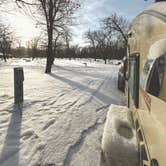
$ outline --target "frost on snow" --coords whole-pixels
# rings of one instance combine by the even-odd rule
[[[0,166],[36,166],[50,164],[55,164],[55,166],[100,166],[100,149],[104,123],[109,105],[112,104],[125,105],[125,99],[121,92],[117,91],[117,78],[118,66],[114,65],[105,65],[100,62],[95,62],[91,60],[56,60],[51,74],[44,74],[44,70],[45,64],[44,60],[40,59],[31,62],[30,60],[24,59],[12,59],[6,63],[0,62]],[[24,101],[23,105],[15,106],[13,104],[13,68],[17,66],[23,66],[25,79],[24,82]]]

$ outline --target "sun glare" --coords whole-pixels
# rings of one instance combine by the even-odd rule
[[[22,15],[18,13],[18,14],[14,15],[16,16],[11,16],[8,18],[11,26],[12,26],[15,32],[16,36],[18,36],[19,40],[21,40],[21,46],[25,46],[26,48],[26,43],[32,39],[34,37],[39,35],[40,34],[40,30],[38,26],[38,28],[36,28],[35,23],[32,19],[27,16]]]

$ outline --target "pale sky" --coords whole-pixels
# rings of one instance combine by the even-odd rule
[[[22,12],[21,11],[15,4],[16,3],[12,3],[5,7],[6,10],[7,8],[7,12],[3,13],[1,17],[1,19],[11,26],[13,31],[14,31],[19,40],[21,40],[21,44],[22,46],[26,46],[27,41],[31,40],[32,38],[40,35],[41,33],[40,28],[36,26],[36,24],[34,20],[29,16]]]
[[[82,0],[82,4],[81,9],[78,10],[76,14],[78,18],[77,18],[76,22],[78,25],[74,27],[72,27],[73,35],[74,33],[73,40],[73,44],[77,44],[81,46],[86,45],[86,44],[84,40],[83,35],[88,29],[92,29],[93,30],[99,28],[99,21],[103,18],[109,16],[113,13],[115,12],[119,15],[123,16],[130,20],[131,20],[137,15],[144,9],[151,4],[155,0],[150,0],[146,1],[142,0],[93,0]],[[18,9],[11,4],[6,7],[3,8],[6,9],[13,9],[8,13],[13,13],[11,14],[5,13],[1,17],[2,20],[5,20],[5,22],[10,24],[16,32],[17,36],[22,40],[22,45],[24,45],[25,46],[27,41],[40,34],[39,27],[35,27],[35,22],[29,17],[25,15],[19,13]]]

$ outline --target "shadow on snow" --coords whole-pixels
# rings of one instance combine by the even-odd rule
[[[8,127],[7,132],[1,153],[0,154],[0,165],[7,166],[9,165],[6,165],[10,159],[12,158],[11,162],[10,162],[12,165],[13,166],[17,166],[19,165],[19,161],[20,139],[21,128],[22,118],[22,105],[13,106],[11,118]]]
[[[99,100],[105,104],[119,104],[119,102],[115,99],[102,93],[99,91],[104,83],[104,80],[103,82],[97,89],[93,89],[87,86],[83,85],[79,83],[63,77],[57,75],[53,73],[48,74],[53,78],[58,79],[63,82],[68,84],[73,87],[76,88],[81,91],[88,93],[93,97],[95,97]]]

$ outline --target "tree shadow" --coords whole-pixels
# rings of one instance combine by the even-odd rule
[[[19,158],[20,142],[21,132],[22,114],[22,108],[23,108],[22,104],[18,105],[14,105],[11,113],[12,113],[10,121],[8,127],[7,132],[4,143],[3,142],[3,147],[0,154],[0,165],[3,166],[9,166],[9,162],[11,166],[18,166],[19,164]]]
[[[92,77],[95,78],[99,78],[99,75],[94,73],[95,74],[91,74],[87,72],[86,73],[79,71],[69,69],[69,67],[67,68],[61,66],[55,65],[54,66],[54,67],[59,69],[62,70],[69,72],[74,73],[78,75],[81,75],[79,74],[86,76]],[[88,68],[95,68],[93,67],[82,67],[87,69]],[[101,76],[102,78],[102,75]]]
[[[92,97],[96,97],[99,100],[105,104],[109,105],[110,104],[119,104],[119,103],[116,98],[116,95],[115,98],[108,96],[104,94],[99,91],[104,83],[104,81],[97,89],[93,89],[89,87],[79,83],[63,77],[57,75],[53,73],[50,73],[49,75],[54,78],[64,82],[75,88],[76,88],[81,91],[85,92],[91,95],[90,101]]]

